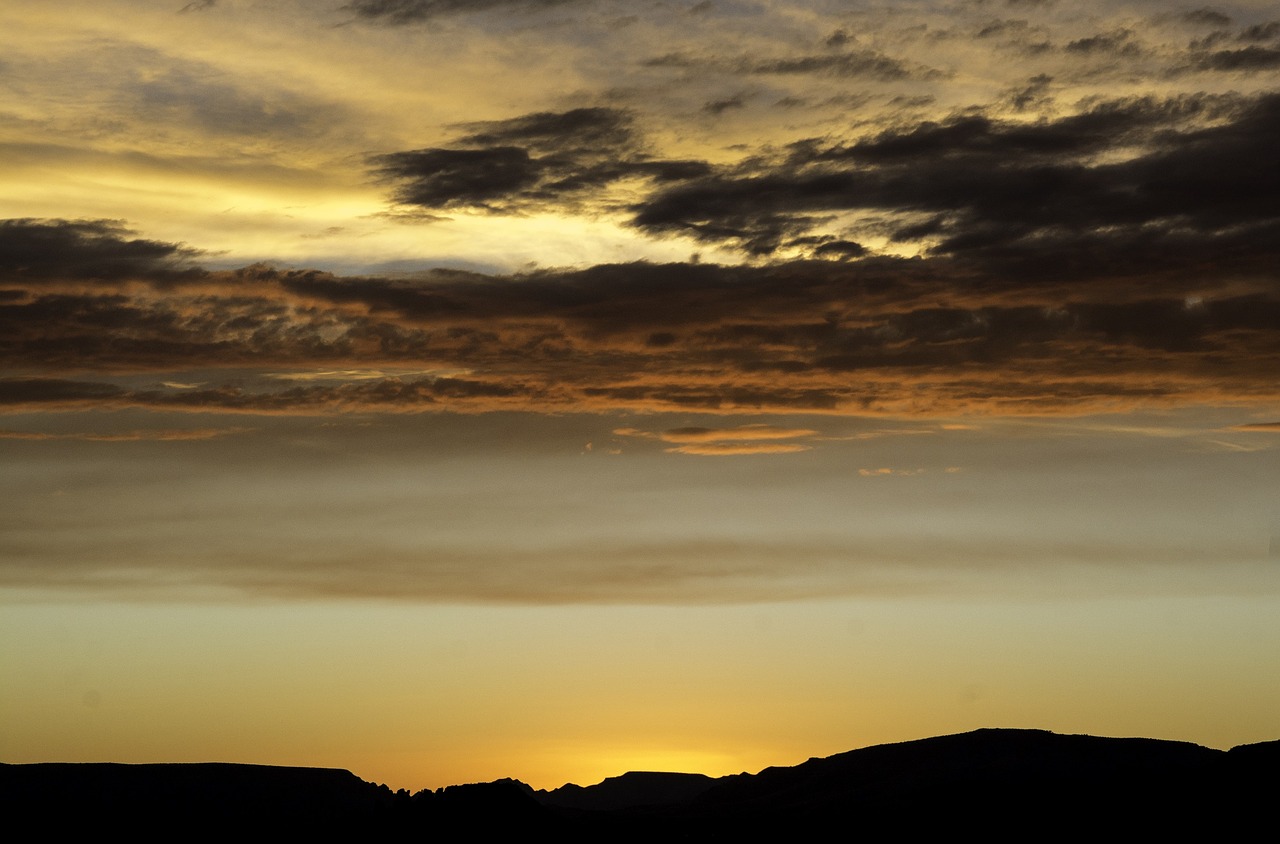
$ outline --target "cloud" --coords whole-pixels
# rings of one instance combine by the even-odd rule
[[[489,201],[515,194],[536,184],[542,177],[542,167],[532,159],[527,151],[516,147],[505,146],[478,150],[427,149],[379,156],[375,161],[379,166],[378,174],[406,183],[396,192],[396,200],[402,203],[434,208],[444,208],[454,204],[483,205]]]
[[[730,97],[725,98],[708,102],[703,105],[703,111],[715,115],[719,115],[730,110],[745,108],[746,100],[744,94],[737,94]]]
[[[1271,21],[1269,22],[1252,25],[1241,31],[1238,37],[1240,41],[1262,41],[1269,40],[1280,37],[1280,21]]]
[[[1209,149],[1240,149],[1242,161],[1204,162],[1194,155],[1174,168],[1213,167],[1182,202],[1166,199],[1179,220],[1162,233],[1156,220],[1126,234],[1118,221],[1105,231],[1061,229],[1045,218],[1043,231],[950,246],[922,259],[864,255],[845,262],[795,261],[756,266],[631,263],[497,275],[439,270],[401,278],[353,277],[256,265],[233,271],[203,271],[184,247],[134,237],[116,223],[9,221],[0,232],[19,233],[0,278],[0,364],[11,376],[0,381],[0,406],[9,412],[128,406],[167,411],[322,415],[351,412],[616,411],[798,412],[933,416],[1079,413],[1212,402],[1257,403],[1276,400],[1280,345],[1279,225],[1269,219],[1271,194],[1237,198],[1256,129],[1237,119],[1190,132]],[[899,163],[948,159],[979,163],[1004,144],[1032,144],[997,123],[932,127],[911,135],[873,137],[864,148],[840,147],[836,159]],[[799,429],[748,428],[664,433],[670,444],[775,442],[804,436]],[[1114,166],[1149,167],[1151,155],[1182,156],[1188,143],[1174,136],[1161,151]],[[1083,130],[1054,139],[1050,147],[1088,148],[1093,142]],[[790,153],[818,161],[826,149]]]
[[[504,121],[464,124],[467,133],[457,138],[455,148],[431,148],[379,155],[370,159],[377,177],[398,185],[394,195],[398,203],[430,209],[469,207],[501,212],[546,206],[563,208],[584,198],[600,202],[604,189],[623,180],[638,179],[659,183],[694,178],[710,173],[711,167],[702,161],[657,159],[647,154],[629,111],[596,107],[559,112],[536,112]]]
[[[1141,51],[1139,45],[1133,42],[1131,31],[1124,29],[1112,31],[1070,41],[1065,47],[1066,53],[1071,53],[1092,56],[1096,55],[1115,56],[1137,56]]]
[[[671,453],[678,453],[705,456],[735,456],[769,454],[785,454],[802,452],[812,449],[809,445],[797,443],[761,443],[745,442],[739,443],[719,442],[690,443],[665,450]]]
[[[669,53],[644,60],[642,66],[650,68],[667,68],[732,76],[813,76],[888,82],[900,82],[910,80],[934,80],[943,78],[948,74],[935,68],[890,56],[876,50],[861,49],[844,52],[790,55],[767,58],[752,56],[729,57],[713,55],[692,55],[680,52]]]
[[[0,429],[0,439],[8,439],[42,441],[59,441],[72,440],[96,442],[170,442],[210,440],[247,432],[253,429],[240,427],[208,428],[140,430],[106,433],[83,432],[60,434],[45,432],[30,432],[6,430]]]
[[[382,369],[348,369],[279,373],[266,373],[263,377],[285,381],[308,382],[343,382],[384,380],[394,378],[414,377],[465,374],[465,371],[443,372],[432,370],[403,370],[392,372]],[[175,386],[168,383],[164,386]]]
[[[1091,273],[1117,261],[1144,266],[1165,256],[1182,263],[1266,246],[1280,222],[1270,164],[1272,140],[1280,127],[1280,95],[1195,93],[1083,99],[1070,111],[1055,107],[1049,92],[1053,77],[1040,72],[987,107],[971,106],[943,118],[862,124],[843,138],[839,131],[757,151],[734,162],[665,158],[650,148],[642,112],[598,106],[531,114],[485,124],[462,124],[453,144],[379,155],[371,160],[376,175],[391,185],[395,202],[431,213],[461,208],[493,213],[587,213],[622,218],[650,237],[686,239],[739,250],[749,257],[855,260],[880,252],[965,256],[1015,273],[1068,272],[1085,260]],[[1204,69],[1266,70],[1280,56],[1270,47],[1251,45],[1235,50],[1181,54]],[[1126,53],[1134,45],[1131,31],[1118,29],[1071,41],[1064,51],[1082,55]],[[747,70],[774,75],[815,71],[853,53],[790,59],[753,59]],[[694,70],[718,61],[675,52],[646,62],[648,66]],[[714,115],[746,105],[746,93],[702,101],[703,111]]]
[[[205,139],[226,136],[249,138],[315,137],[327,129],[326,123],[334,118],[333,107],[293,93],[264,86],[253,86],[228,78],[196,63],[165,62],[164,66],[130,74],[123,78],[119,91],[120,103],[131,112],[134,119],[153,127],[169,126],[180,131],[186,130]]]
[[[613,433],[618,436],[655,440],[675,444],[675,447],[664,449],[669,453],[677,453],[704,456],[731,456],[796,453],[810,450],[812,446],[802,442],[781,442],[785,440],[803,440],[817,438],[820,432],[810,429],[788,428],[765,424],[755,424],[723,428],[703,427],[684,427],[652,432],[631,428],[615,429]]]
[[[794,429],[762,424],[723,428],[691,427],[668,429],[659,434],[659,438],[667,442],[684,443],[706,443],[728,441],[750,441],[807,438],[816,436],[819,432],[809,429]]]
[[[1256,423],[1233,426],[1230,430],[1248,432],[1280,432],[1280,422],[1268,422],[1266,423]]]
[[[1249,72],[1280,68],[1280,49],[1251,46],[1238,49],[1217,51],[1199,58],[1194,65],[1195,69],[1234,72]]]
[[[751,74],[768,75],[817,74],[851,78],[865,78],[883,81],[897,81],[915,78],[927,79],[942,76],[942,72],[926,67],[918,67],[875,51],[861,50],[846,53],[796,56],[784,58],[743,62],[741,70]]]
[[[403,25],[417,23],[444,16],[491,10],[514,11],[532,11],[572,3],[580,3],[586,0],[354,0],[342,8],[355,13],[359,18],[389,25]]]
[[[37,408],[66,404],[91,406],[98,403],[119,398],[126,395],[127,391],[115,385],[96,382],[82,382],[50,378],[0,378],[0,407],[15,408]]]
[[[1220,27],[1229,25],[1231,21],[1230,16],[1211,8],[1204,7],[1183,13],[1181,18],[1188,23]]]
[[[77,156],[117,159],[117,168],[138,168],[151,155],[177,175],[190,180],[193,170],[211,173],[298,165],[321,149],[333,149],[336,144],[366,147],[360,104],[340,103],[341,94],[323,86],[291,84],[288,73],[265,79],[228,55],[218,56],[216,49],[200,51],[201,59],[183,54],[181,45],[149,46],[124,33],[117,37],[104,36],[54,49],[16,50],[6,57],[12,74],[24,79],[23,96],[40,117],[5,134],[14,145],[26,140],[25,152],[44,164],[55,158],[61,172]],[[179,28],[188,31],[210,18],[202,13],[199,20],[184,20]]]
[[[865,233],[917,245],[935,255],[956,255],[1027,275],[1102,271],[1106,265],[1121,273],[1162,264],[1210,261],[1253,253],[1251,261],[1269,252],[1280,223],[1280,181],[1271,163],[1273,140],[1280,128],[1280,96],[1268,94],[1251,98],[1198,96],[1103,101],[1076,115],[1031,124],[978,115],[906,126],[847,144],[808,142],[794,145],[786,157],[660,187],[635,206],[634,225],[648,232],[734,245],[754,254],[768,255],[804,247],[838,214],[872,215],[877,222]]]
[[[867,440],[901,436],[930,436],[935,434],[940,430],[971,430],[972,426],[953,423],[941,424],[936,427],[887,428],[861,431],[851,434],[835,437],[833,439],[852,440]]]
[[[457,139],[461,143],[480,147],[507,144],[521,144],[544,153],[558,153],[567,151],[584,152],[603,146],[622,148],[630,147],[635,139],[632,127],[632,116],[624,111],[608,107],[579,108],[564,112],[537,112],[502,121],[462,124],[471,132]]]
[[[43,522],[38,557],[31,553],[30,527],[6,535],[0,561],[0,584],[9,588],[91,590],[96,594],[207,600],[209,596],[542,604],[703,603],[763,602],[838,595],[893,596],[979,591],[988,598],[992,589],[1026,590],[1029,584],[1008,574],[1032,569],[1057,574],[1043,581],[1044,592],[1059,598],[1068,590],[1109,595],[1137,586],[1149,595],[1151,572],[1158,572],[1163,587],[1204,595],[1203,588],[1222,587],[1221,566],[1205,569],[1206,549],[1173,541],[1133,543],[1094,538],[1073,542],[988,535],[979,540],[875,533],[833,541],[748,541],[710,536],[700,540],[595,542],[535,548],[499,546],[481,550],[428,543],[405,549],[374,531],[316,536],[313,524],[305,537],[252,518],[236,532],[198,525],[201,542],[191,543],[191,533],[149,529],[156,523],[140,512],[135,525],[119,528],[129,540],[103,544],[102,532],[55,530]],[[1250,564],[1257,554],[1253,549],[1214,547],[1210,557],[1223,565]],[[1199,570],[1200,577],[1173,585],[1169,577],[1186,578]]]
[[[199,277],[203,272],[192,264],[202,253],[186,246],[130,237],[133,233],[119,220],[46,220],[26,218],[0,220],[0,284],[29,283],[56,279],[94,281],[145,280],[165,284]]]

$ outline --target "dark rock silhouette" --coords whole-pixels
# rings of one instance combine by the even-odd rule
[[[585,787],[569,784],[553,790],[536,792],[537,799],[545,805],[566,808],[597,811],[604,811],[662,805],[684,804],[703,794],[715,784],[716,780],[701,773],[629,772],[620,776],[608,778],[595,786]]]
[[[1060,735],[1036,730],[981,730],[969,733],[865,748],[787,768],[769,768],[755,775],[727,776],[695,803],[700,818],[747,828],[784,830],[799,824],[858,822],[861,826],[891,827],[898,833],[933,833],[962,828],[1005,834],[1043,834],[1047,829],[1083,831],[1094,828],[1147,830],[1211,821],[1224,796],[1215,777],[1226,754],[1188,743],[1138,739],[1118,739]]]
[[[347,770],[298,768],[223,763],[177,764],[48,763],[27,765],[0,765],[0,802],[6,816],[36,819],[43,834],[89,828],[139,830],[229,829],[234,827],[313,828],[362,826],[387,814],[395,797],[388,788],[363,781]]]
[[[203,831],[248,832],[389,833],[461,835],[544,833],[565,840],[652,840],[653,836],[697,840],[826,834],[892,835],[945,834],[965,831],[996,839],[1163,834],[1241,836],[1268,822],[1280,779],[1280,741],[1241,746],[1225,752],[1181,742],[1055,734],[1036,730],[980,730],[968,733],[865,748],[796,765],[714,779],[696,774],[631,772],[588,787],[570,786],[539,792],[514,779],[410,793],[362,781],[348,771],[210,763],[157,765],[69,764],[0,765],[0,807],[13,826],[37,822],[42,833],[117,831],[169,834]]]

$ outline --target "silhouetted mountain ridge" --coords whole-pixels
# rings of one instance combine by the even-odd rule
[[[683,804],[699,796],[715,785],[717,779],[699,773],[642,772],[634,771],[606,779],[595,786],[583,787],[571,783],[550,791],[540,790],[534,796],[545,805],[566,808],[603,811],[669,804]]]
[[[988,838],[1054,837],[1060,834],[1227,834],[1267,820],[1280,779],[1280,740],[1219,751],[1186,742],[1057,734],[1039,730],[984,729],[973,732],[863,748],[795,765],[715,778],[697,774],[634,771],[585,787],[571,784],[540,792],[515,779],[460,785],[412,794],[365,782],[348,771],[213,763],[185,765],[51,764],[0,765],[0,802],[9,818],[40,822],[44,831],[123,829],[144,830],[265,828],[288,831],[483,833],[546,832],[567,839],[641,840],[658,835],[711,840],[840,830],[874,835],[979,831]]]

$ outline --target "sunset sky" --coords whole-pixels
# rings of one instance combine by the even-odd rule
[[[1218,747],[1280,738],[1280,17],[1274,0],[1196,3],[1035,0],[701,0],[66,0],[0,3],[0,761],[226,761],[347,768],[366,779],[412,789],[512,776],[545,788],[643,769],[738,773],[884,742],[992,726],[1180,739]]]

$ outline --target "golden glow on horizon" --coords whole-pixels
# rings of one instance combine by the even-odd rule
[[[841,601],[696,610],[663,608],[483,609],[316,604],[284,607],[11,604],[3,616],[5,689],[0,701],[7,722],[27,725],[4,738],[3,760],[231,761],[349,768],[364,778],[414,790],[512,775],[540,788],[591,783],[632,770],[672,770],[720,775],[786,765],[863,746],[996,725],[1190,740],[1222,748],[1259,739],[1273,730],[1280,681],[1262,668],[1273,663],[1270,598],[1139,598],[1088,602]],[[1233,716],[1221,722],[1213,714],[1226,707]],[[1244,680],[1248,699],[1234,698]],[[1228,643],[1234,659],[1218,657]]]

